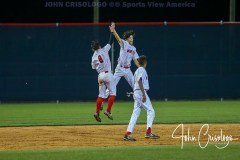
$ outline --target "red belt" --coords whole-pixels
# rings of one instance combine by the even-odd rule
[[[108,73],[108,71],[105,71],[105,73]]]
[[[121,66],[121,67],[127,69],[131,67],[125,66]]]

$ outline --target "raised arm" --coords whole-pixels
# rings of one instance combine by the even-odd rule
[[[109,26],[110,31],[112,32],[118,42],[121,47],[123,44],[122,40],[118,34],[115,29],[115,23],[113,22],[112,21],[111,26]]]
[[[113,42],[112,33],[110,33],[109,40],[106,46],[103,47],[103,49],[107,52],[104,52],[108,54],[110,49],[111,49],[111,46]]]

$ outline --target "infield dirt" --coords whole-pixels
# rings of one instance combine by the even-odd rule
[[[0,127],[0,151],[9,150],[27,150],[42,149],[63,148],[86,147],[101,147],[124,146],[136,146],[173,145],[177,144],[181,148],[181,139],[173,139],[172,134],[175,129],[179,124],[155,124],[153,127],[153,132],[160,135],[160,139],[153,140],[153,139],[144,139],[146,125],[137,125],[133,134],[133,136],[138,140],[135,142],[129,142],[123,141],[123,136],[126,130],[127,125],[97,125],[75,126],[47,126],[25,127]],[[221,128],[222,130],[222,135],[228,136],[231,135],[234,139],[229,145],[233,143],[240,143],[240,124],[210,124],[208,133],[213,136],[217,135],[221,136]],[[184,124],[184,135],[188,135],[188,127],[189,129],[190,137],[194,137],[198,138],[199,131],[204,124]],[[176,131],[175,136],[181,136],[181,127]],[[207,136],[202,136],[201,141],[204,145],[205,142],[206,144]],[[189,143],[198,144],[198,140],[191,142],[184,142],[184,144]],[[206,127],[202,132],[206,131]],[[210,142],[209,145],[214,143]]]

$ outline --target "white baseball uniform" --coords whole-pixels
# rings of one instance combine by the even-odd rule
[[[122,41],[122,46],[121,44],[120,54],[118,60],[118,64],[115,70],[114,77],[116,85],[116,87],[118,83],[121,78],[121,77],[125,76],[124,77],[132,88],[133,88],[134,84],[134,79],[132,71],[130,70],[131,62],[131,61],[136,59],[140,57],[139,56],[137,52],[135,47],[134,46],[129,44],[127,41],[123,40]]]
[[[155,116],[155,112],[151,103],[149,96],[148,97],[147,92],[149,89],[149,85],[148,76],[146,71],[145,68],[141,67],[140,67],[135,71],[134,78],[134,96],[133,94],[134,100],[134,107],[132,115],[128,126],[127,131],[132,133],[136,124],[138,118],[140,114],[142,108],[144,108],[147,112],[147,130],[149,127],[152,128],[153,121]],[[140,78],[142,79],[143,87],[145,91],[146,98],[146,102],[143,103],[142,100],[142,93],[139,87],[138,80],[139,82]]]
[[[110,90],[109,91],[109,94],[115,96],[116,94],[116,86],[114,80],[113,75],[111,71],[111,64],[108,52],[110,51],[111,46],[112,45],[108,44],[106,46],[95,51],[92,57],[92,63],[91,61],[92,69],[96,69],[99,74],[98,76],[99,88],[99,97],[104,98],[106,97],[106,89]]]
[[[134,87],[134,77],[132,71],[130,70],[131,62],[131,61],[139,58],[139,56],[137,52],[135,47],[134,46],[129,44],[127,41],[123,40],[122,41],[122,46],[121,44],[120,54],[118,60],[118,64],[115,69],[114,78],[116,87],[121,78],[121,77],[125,76],[124,77],[132,88]],[[108,89],[105,95],[107,96],[105,97],[106,99],[109,93],[109,92]]]

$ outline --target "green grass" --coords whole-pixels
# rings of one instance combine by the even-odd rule
[[[95,103],[91,102],[80,102],[78,103],[62,103],[58,104],[54,103],[44,103],[22,104],[0,104],[0,126],[19,126],[52,125],[76,125],[99,124],[94,120],[93,115],[95,111]],[[189,101],[190,102],[182,101],[178,101],[174,102],[152,102],[156,112],[155,123],[240,123],[240,118],[239,114],[240,112],[240,101]],[[103,122],[100,124],[128,124],[132,112],[133,106],[133,102],[119,102],[115,104],[113,110],[114,120],[112,121],[108,120],[102,113],[102,117]],[[141,115],[137,123],[146,123],[146,112],[142,111]]]
[[[33,160],[37,159],[46,160],[83,160],[87,159],[102,160],[114,159],[123,160],[133,159],[146,160],[184,160],[188,159],[195,160],[209,159],[212,160],[239,159],[240,155],[239,148],[240,148],[240,144],[230,144],[227,148],[220,150],[213,145],[209,145],[206,149],[202,149],[197,145],[186,145],[181,150],[180,145],[172,145],[128,147],[111,147],[85,148],[65,149],[37,150],[15,151],[0,151],[0,160]],[[77,103],[62,103],[58,104],[52,103],[16,104],[0,104],[0,126],[25,126],[48,125],[77,125],[100,124],[94,121],[93,115],[95,108],[95,103],[87,102],[81,102]],[[154,107],[156,112],[155,123],[236,123],[240,123],[240,101],[226,101],[222,102],[218,101],[177,101],[175,102],[153,102]],[[132,112],[133,102],[117,102],[113,109],[114,121],[110,121],[106,117],[102,115],[103,122],[101,124],[128,124]],[[138,123],[146,123],[146,112],[142,111]]]
[[[239,149],[240,145],[231,144],[226,148],[221,150],[217,149],[214,145],[209,145],[206,149],[202,149],[197,145],[185,145],[183,149],[180,148],[180,146],[168,145],[162,146],[135,147],[127,147],[95,148],[72,149],[50,150],[26,151],[10,151],[0,152],[0,158],[4,160],[34,160],[38,159],[43,160],[91,160],[89,159],[98,160],[115,160],[113,159],[122,160],[130,160],[134,159],[143,160],[185,160],[189,159],[194,160],[235,160],[239,159],[240,155]]]

